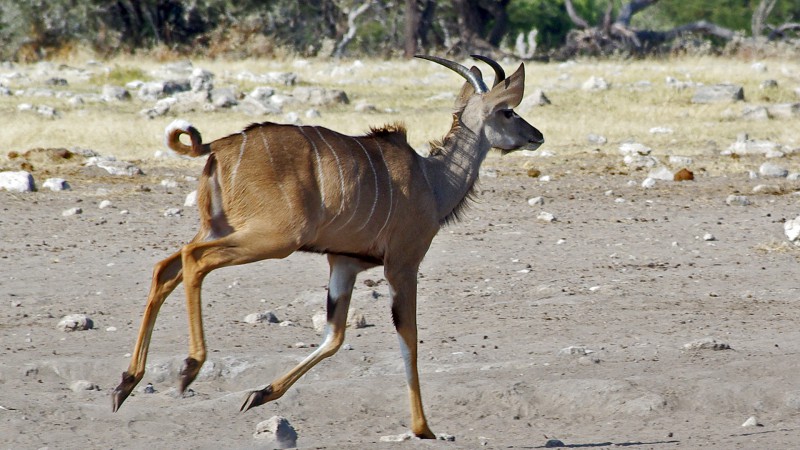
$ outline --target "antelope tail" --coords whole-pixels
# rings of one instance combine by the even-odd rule
[[[178,153],[194,157],[205,155],[211,152],[210,145],[202,143],[202,139],[199,131],[186,120],[178,119],[172,122],[165,130],[165,143],[168,148]],[[191,145],[187,145],[180,141],[181,134],[188,134],[191,141]]]

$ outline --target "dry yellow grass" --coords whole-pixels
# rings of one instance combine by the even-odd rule
[[[697,155],[720,151],[730,145],[739,133],[746,132],[755,138],[772,140],[785,145],[800,147],[800,129],[794,120],[747,121],[740,117],[745,104],[798,102],[794,89],[800,87],[800,61],[766,60],[767,72],[759,72],[751,68],[753,61],[712,58],[690,58],[649,61],[582,61],[574,63],[527,63],[527,93],[541,87],[553,103],[522,114],[544,132],[547,142],[544,148],[563,154],[593,150],[586,138],[591,132],[609,138],[605,148],[614,151],[618,143],[631,138],[652,147],[656,154]],[[342,89],[350,96],[351,105],[321,109],[322,117],[302,120],[306,123],[323,125],[345,133],[358,134],[383,123],[404,122],[409,130],[409,140],[416,147],[447,132],[452,99],[430,99],[441,93],[457,93],[461,83],[459,77],[427,61],[352,61],[310,60],[302,65],[292,61],[245,60],[239,61],[193,61],[194,65],[216,73],[216,86],[233,85],[247,93],[256,84],[236,81],[234,75],[241,72],[296,71],[300,85]],[[79,107],[70,106],[66,98],[0,97],[0,154],[38,147],[81,147],[127,159],[146,159],[162,148],[163,129],[175,116],[171,115],[153,120],[143,118],[137,111],[152,105],[135,99],[126,103],[88,103]],[[283,116],[250,116],[229,111],[205,112],[199,111],[180,115],[197,126],[208,141],[237,131],[252,122],[281,121]],[[115,59],[95,66],[82,59],[66,62],[72,67],[85,68],[94,75],[56,90],[79,92],[99,92],[99,83],[110,70],[124,73],[148,73],[162,64],[152,60]],[[664,81],[669,76],[675,79],[709,84],[727,82],[744,85],[746,103],[692,105],[693,89],[676,90]],[[61,112],[60,118],[52,120],[16,110],[20,102],[51,105]],[[579,87],[591,76],[602,77],[612,85],[608,91],[586,92]],[[361,100],[375,105],[380,112],[365,114],[354,112],[352,104]],[[765,79],[776,79],[779,87],[763,91],[759,86]],[[649,129],[659,126],[672,128],[673,134],[650,134]],[[13,68],[20,72],[35,72],[36,66]],[[11,90],[28,88],[10,81]],[[504,64],[508,72],[515,70],[517,63]],[[302,114],[306,107],[298,106],[294,109]],[[492,71],[479,64],[486,74]]]

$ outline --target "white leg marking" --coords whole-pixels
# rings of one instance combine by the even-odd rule
[[[272,155],[271,149],[269,143],[266,139],[261,128],[257,128],[266,152],[269,158],[271,167],[274,172],[277,172],[274,159]],[[290,211],[294,210],[293,209],[293,205],[286,190],[286,188],[281,182],[278,185],[285,203]]]
[[[240,163],[241,163],[246,146],[247,142],[247,137],[246,133],[242,130],[242,142],[239,153],[237,161],[232,171],[231,178],[231,189],[235,188],[236,177]]]
[[[391,215],[393,207],[393,196],[392,179],[390,171],[387,163],[383,154],[382,149],[377,138],[375,140],[379,153],[386,169],[389,189],[389,208],[386,219],[383,225],[379,231],[376,236],[380,236],[381,232],[382,232],[389,222]]]
[[[406,344],[403,338],[398,333],[398,338],[400,346],[400,351],[404,362],[407,384],[410,385],[413,377],[412,370],[411,352],[409,348]]]
[[[320,153],[316,145],[306,134],[302,126],[297,126],[297,127],[301,133],[312,146],[316,157],[317,164],[318,170],[317,169],[318,175],[320,188],[321,206],[324,212],[325,206],[325,202],[326,198],[325,193],[324,173],[322,167],[322,163]]]
[[[363,225],[355,231],[360,231],[364,229],[369,223],[373,215],[376,208],[379,196],[379,187],[377,173],[371,158],[368,152],[358,139],[351,137],[362,149],[370,165],[373,175],[375,186],[375,197],[368,217],[365,221]]]
[[[337,215],[341,214],[344,208],[346,195],[345,190],[345,184],[342,165],[338,154],[322,135],[318,127],[314,126],[312,128],[316,131],[320,138],[327,146],[332,152],[337,163],[340,181],[341,196],[340,205]]]

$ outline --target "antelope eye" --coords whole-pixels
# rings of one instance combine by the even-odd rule
[[[513,117],[514,113],[513,110],[508,109],[503,111],[505,117],[509,119]]]

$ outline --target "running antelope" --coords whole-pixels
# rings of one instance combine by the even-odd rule
[[[419,56],[447,67],[467,79],[457,99],[452,128],[427,158],[416,153],[407,142],[405,129],[400,125],[384,126],[362,136],[347,136],[322,127],[266,123],[250,125],[241,132],[204,144],[198,130],[186,121],[176,120],[166,128],[166,146],[179,153],[194,156],[209,155],[198,188],[200,228],[196,236],[180,250],[155,265],[152,284],[131,361],[113,395],[113,411],[118,410],[145,373],[146,358],[156,316],[165,299],[181,281],[184,285],[189,319],[189,354],[180,373],[180,389],[183,393],[198,374],[207,356],[201,313],[201,284],[206,275],[217,268],[276,258],[284,258],[299,250],[327,254],[330,270],[327,298],[327,328],[323,343],[300,364],[262,389],[250,392],[240,409],[245,411],[281,397],[309,369],[338,350],[344,341],[347,314],[356,277],[361,271],[381,265],[390,288],[392,316],[406,370],[412,416],[411,431],[420,438],[434,438],[423,411],[417,365],[416,297],[418,268],[440,226],[458,219],[478,179],[479,167],[492,147],[507,152],[519,149],[537,149],[544,141],[542,134],[512,110],[522,99],[524,88],[524,65],[507,78],[498,63],[476,55],[496,71],[495,84],[489,90],[479,70],[437,57]],[[190,146],[179,140],[184,133],[190,138]]]

